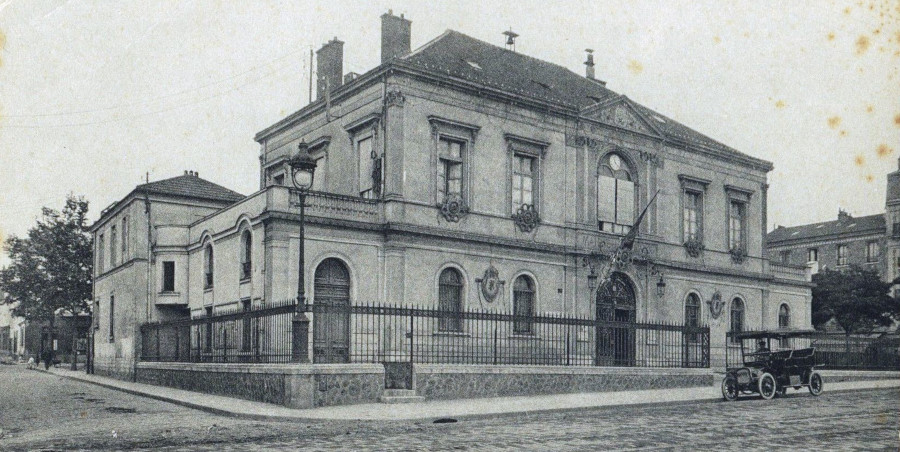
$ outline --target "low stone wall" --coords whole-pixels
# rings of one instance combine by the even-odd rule
[[[160,363],[144,362],[137,365],[135,376],[137,382],[277,404],[295,408],[303,408],[376,402],[384,391],[384,367],[379,364],[342,364],[338,365],[308,364],[220,364],[198,363]]]
[[[714,374],[710,369],[625,368],[548,366],[440,365],[416,364],[414,377],[416,393],[429,400],[566,393],[595,392],[709,386],[713,384]]]
[[[823,380],[827,383],[842,382],[863,381],[900,379],[900,370],[896,371],[864,371],[842,370],[829,370],[826,369],[818,371],[823,375]]]

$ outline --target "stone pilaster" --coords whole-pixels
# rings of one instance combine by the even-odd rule
[[[403,199],[403,175],[404,141],[403,111],[406,98],[398,88],[390,88],[385,95],[384,134],[385,143],[383,156],[384,192],[384,200],[390,200]]]

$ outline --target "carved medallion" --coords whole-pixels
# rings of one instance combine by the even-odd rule
[[[531,232],[537,227],[540,222],[540,217],[532,204],[523,204],[512,217],[520,231],[525,232]]]
[[[451,194],[444,199],[442,203],[438,204],[442,215],[448,222],[457,222],[468,212],[468,208],[465,205],[462,198],[459,194]]]
[[[501,286],[503,283],[499,278],[499,271],[491,264],[485,271],[483,277],[479,280],[480,284],[481,292],[487,302],[493,302],[496,298],[500,291]]]
[[[722,314],[725,304],[719,291],[715,291],[710,300],[707,300],[711,316],[716,320]]]
[[[684,243],[684,245],[688,255],[693,258],[699,258],[705,248],[704,244],[700,241],[696,239],[690,239]]]
[[[403,106],[405,102],[405,97],[399,89],[392,89],[386,93],[385,98],[385,105],[389,107],[392,106]]]

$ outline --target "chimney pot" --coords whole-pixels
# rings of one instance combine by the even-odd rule
[[[381,16],[382,21],[381,34],[381,62],[383,63],[395,58],[401,57],[410,53],[411,49],[411,21],[405,19],[403,13],[399,17],[394,15],[390,9],[387,13]]]

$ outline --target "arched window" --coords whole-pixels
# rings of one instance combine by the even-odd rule
[[[534,305],[535,295],[534,284],[531,278],[525,275],[522,275],[516,278],[513,287],[513,310],[516,317],[514,321],[514,333],[523,334],[532,334],[532,319],[534,312]]]
[[[700,299],[698,295],[694,293],[688,294],[685,304],[685,326],[692,327],[700,327]]]
[[[441,272],[439,279],[439,310],[443,311],[443,315],[439,318],[439,330],[457,332],[462,330],[461,312],[462,308],[463,278],[459,271],[453,268],[447,268]]]
[[[597,210],[599,230],[622,234],[627,233],[633,224],[634,216],[634,199],[635,187],[633,175],[629,171],[623,159],[617,154],[610,154],[601,161],[598,169],[597,190]]]
[[[204,269],[205,277],[204,281],[205,283],[204,287],[208,289],[213,287],[214,261],[213,249],[211,244],[207,243],[204,249]]]
[[[252,260],[252,238],[249,229],[242,231],[241,238],[241,253],[240,258],[241,268],[240,270],[241,280],[247,280],[251,278]]]
[[[730,320],[731,332],[735,333],[743,331],[744,325],[744,302],[739,298],[735,298],[732,302],[730,314]],[[737,343],[737,339],[733,337],[732,341]]]
[[[778,324],[779,328],[788,328],[790,325],[790,310],[787,304],[782,304],[779,309],[778,320]]]

